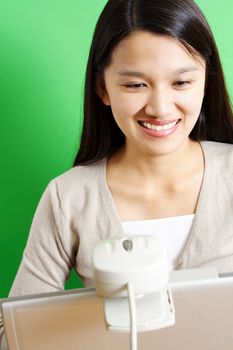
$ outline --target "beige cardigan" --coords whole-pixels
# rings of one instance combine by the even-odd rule
[[[92,249],[98,240],[123,234],[122,226],[115,208],[112,197],[106,182],[106,159],[92,165],[75,167],[52,181],[48,186],[42,197],[34,217],[28,241],[24,252],[22,261],[10,293],[11,296],[60,290],[64,289],[64,284],[69,275],[70,270],[74,267],[87,284],[91,277],[91,269]],[[189,239],[182,253],[177,262],[177,269],[204,267],[216,267],[219,272],[233,272],[233,145],[210,142],[201,142],[205,161],[205,172],[197,206],[196,213]]]

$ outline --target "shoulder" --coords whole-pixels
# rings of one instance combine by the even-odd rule
[[[57,177],[52,180],[49,184],[47,189],[51,194],[52,197],[56,197],[60,203],[60,205],[72,202],[78,203],[82,204],[84,200],[89,198],[89,194],[91,194],[93,198],[99,195],[103,188],[105,184],[105,173],[106,159],[102,160],[93,164],[80,166],[76,166]]]
[[[207,141],[202,141],[201,144],[206,162],[210,161],[213,163],[218,163],[219,165],[230,164],[228,165],[233,165],[233,144],[215,142]]]
[[[79,185],[83,186],[89,184],[93,184],[93,182],[98,182],[102,177],[104,175],[106,163],[106,159],[104,159],[104,160],[96,162],[92,164],[88,165],[84,165],[76,166],[67,171],[56,178],[53,180],[60,186],[66,186]]]

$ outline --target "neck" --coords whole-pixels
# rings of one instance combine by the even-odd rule
[[[173,183],[182,176],[189,170],[202,162],[202,151],[199,143],[189,140],[184,143],[176,150],[168,154],[159,155],[143,154],[135,154],[134,150],[126,146],[120,150],[117,154],[112,157],[113,164],[121,164],[124,169],[124,173],[130,173],[137,177],[143,178],[145,182],[155,178],[162,183]]]

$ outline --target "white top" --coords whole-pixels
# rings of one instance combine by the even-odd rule
[[[136,221],[132,221],[122,222],[124,232],[127,236],[138,235],[142,235],[147,234],[155,236],[164,244],[166,245],[167,249],[168,261],[170,269],[172,271],[175,267],[177,259],[180,255],[186,243],[191,230],[195,214],[182,216],[171,217],[159,219]]]

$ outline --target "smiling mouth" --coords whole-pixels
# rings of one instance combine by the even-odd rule
[[[164,131],[168,130],[172,128],[181,121],[179,119],[177,120],[163,124],[157,125],[144,121],[139,121],[138,123],[145,128],[149,130],[160,131]]]

